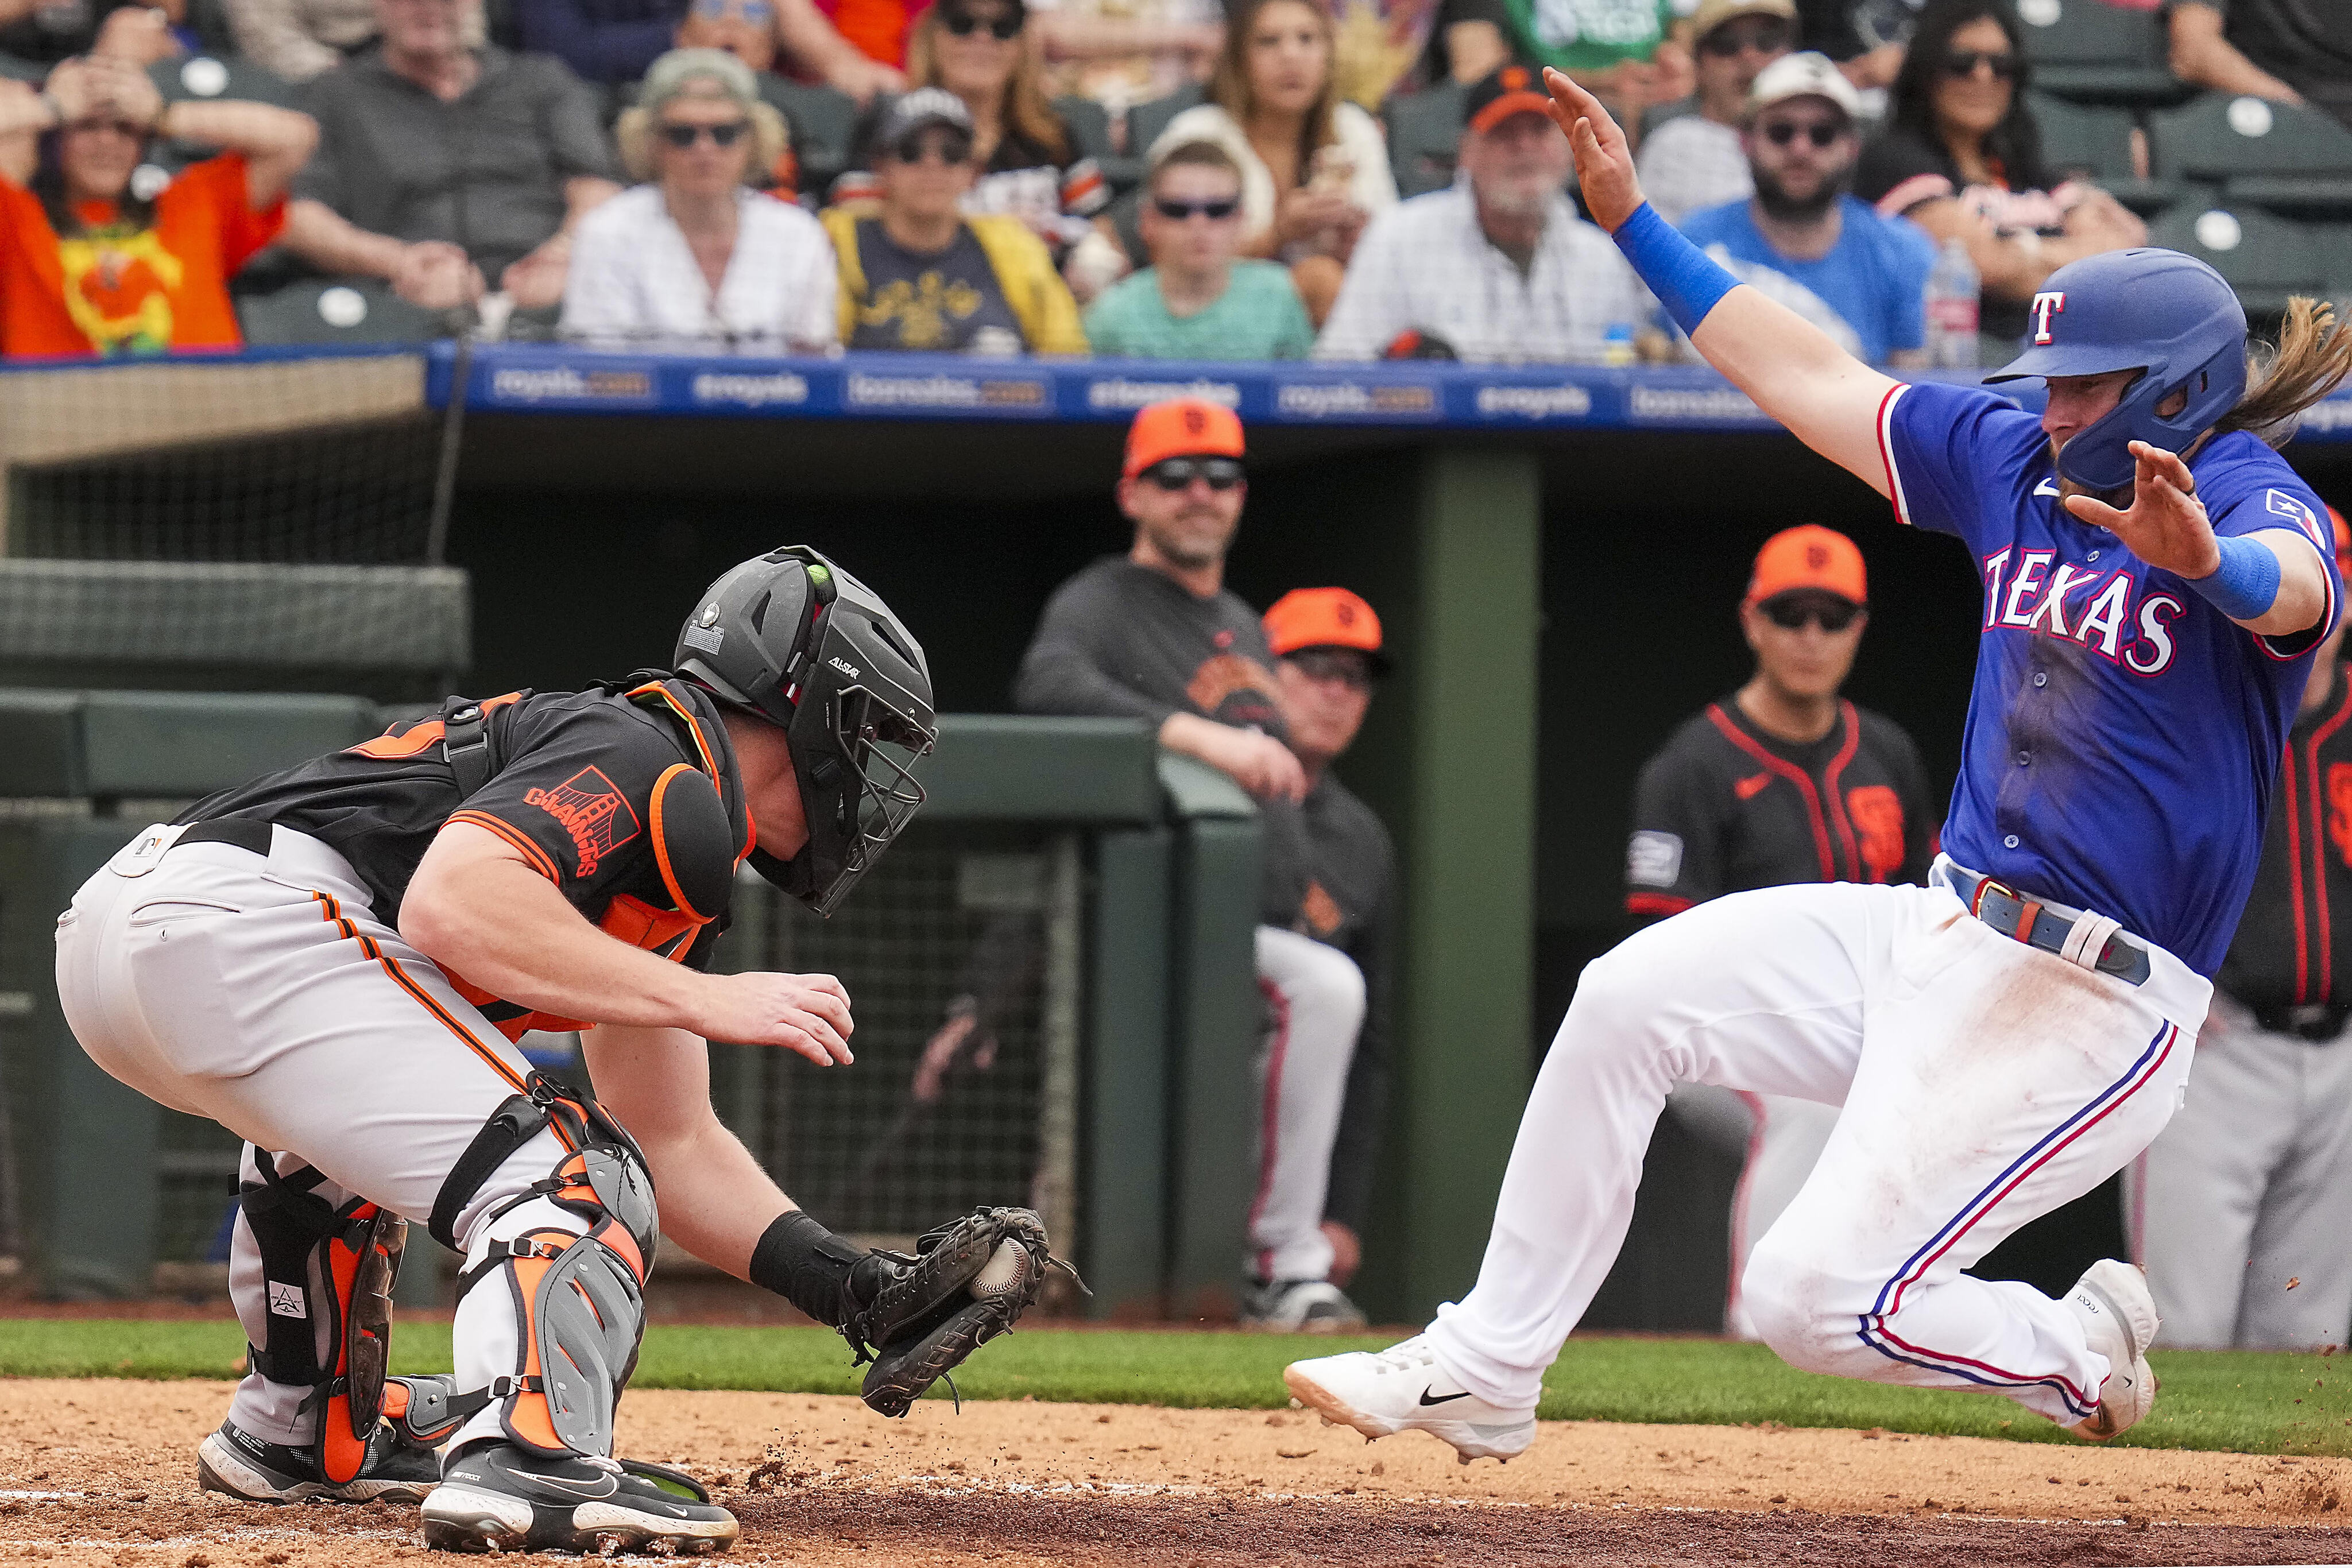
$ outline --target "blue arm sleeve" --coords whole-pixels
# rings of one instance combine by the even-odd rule
[[[1620,249],[1685,335],[1692,334],[1722,298],[1738,284],[1737,279],[1671,225],[1645,201],[1616,231],[1613,237]]]

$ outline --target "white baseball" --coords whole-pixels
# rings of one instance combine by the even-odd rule
[[[1029,1254],[1018,1242],[1008,1239],[1002,1242],[993,1255],[972,1280],[969,1288],[975,1300],[991,1300],[1016,1294],[1025,1283],[1029,1269]]]

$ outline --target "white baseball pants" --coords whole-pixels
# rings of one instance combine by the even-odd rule
[[[2126,1214],[2163,1322],[2159,1343],[2170,1348],[2307,1349],[2352,1342],[2352,1243],[2347,1243],[2346,1216],[2352,1211],[2352,1035],[2324,1045],[2262,1030],[2247,1008],[2219,993],[2196,1053],[2196,1075],[2183,1109],[2126,1175]]]
[[[83,1049],[108,1072],[168,1107],[217,1121],[270,1155],[283,1175],[310,1165],[327,1177],[315,1194],[337,1205],[359,1194],[422,1227],[452,1166],[529,1071],[520,1052],[452,988],[440,969],[372,914],[369,894],[340,854],[309,836],[276,828],[269,856],[209,841],[168,851],[179,830],[152,827],[85,884],[58,925],[58,980],[65,1014]],[[456,1233],[477,1262],[491,1242],[541,1226],[583,1233],[584,1222],[541,1197],[486,1223],[489,1211],[553,1170],[564,1149],[544,1130],[492,1173],[459,1217]],[[516,1313],[508,1290],[474,1290],[455,1315],[455,1367],[461,1388],[481,1387],[516,1369]],[[248,1375],[235,1394],[230,1418],[256,1437],[299,1445],[315,1434],[297,1407],[308,1390]],[[231,1286],[239,1319],[253,1343],[267,1342],[260,1256],[240,1215],[232,1239]],[[457,1443],[499,1432],[495,1403],[458,1430]]]
[[[1742,1095],[1755,1124],[1741,1176],[1731,1206],[1729,1235],[1730,1283],[1726,1308],[1726,1334],[1748,1342],[1762,1338],[1748,1312],[1739,1286],[1757,1244],[1794,1201],[1816,1166],[1840,1116],[1839,1107],[1787,1095],[1750,1093]]]
[[[1807,1370],[1927,1387],[1998,1391],[2064,1425],[2092,1414],[2108,1370],[2069,1310],[2025,1284],[1978,1281],[1960,1272],[2022,1223],[2089,1190],[2147,1146],[2174,1111],[2211,988],[2168,953],[2150,948],[2151,978],[2135,988],[2003,937],[1970,916],[1939,878],[1934,887],[1801,884],[1732,894],[1658,923],[1589,966],[1532,1092],[1500,1194],[1494,1229],[1475,1291],[1441,1309],[1428,1333],[1441,1364],[1479,1397],[1509,1409],[1536,1406],[1543,1375],[1604,1277],[1628,1227],[1644,1146],[1672,1082],[1692,1081],[1843,1106],[1813,1174],[1749,1256],[1741,1291],[1758,1332],[1788,1363]]]
[[[1277,927],[1260,925],[1255,932],[1256,967],[1272,1019],[1260,1056],[1259,1181],[1247,1224],[1252,1253],[1244,1266],[1260,1280],[1322,1281],[1329,1274],[1335,1253],[1321,1228],[1328,1189],[1329,1162],[1344,1103],[1349,1069],[1366,1009],[1366,987],[1360,970],[1349,956],[1320,941]]]

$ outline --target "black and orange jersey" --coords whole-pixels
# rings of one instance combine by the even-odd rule
[[[405,890],[434,836],[454,821],[496,832],[591,922],[624,942],[704,968],[726,924],[735,868],[754,846],[735,757],[714,701],[688,682],[652,677],[575,693],[514,693],[483,701],[492,774],[464,799],[443,753],[441,719],[399,724],[375,739],[218,792],[187,809],[181,822],[235,818],[268,821],[320,840],[341,852],[371,892],[376,918],[394,925]],[[529,1029],[580,1027],[504,1002],[454,975],[451,980],[510,1037]]]
[[[1916,747],[1893,721],[1843,701],[1830,732],[1818,742],[1796,746],[1765,734],[1727,697],[1689,720],[1643,768],[1637,789],[1626,873],[1628,913],[1654,919],[1732,892],[1810,882],[1924,883],[1936,852],[1938,822]]]
[[[2333,693],[2317,709],[2298,718],[2290,732],[2252,892],[2217,978],[2220,987],[2256,1009],[2352,1003],[2352,673],[2338,665]]]

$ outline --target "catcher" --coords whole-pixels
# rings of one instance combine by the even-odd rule
[[[856,1249],[798,1209],[717,1119],[708,1099],[707,1039],[784,1047],[824,1067],[852,1061],[850,999],[833,976],[707,972],[740,862],[825,915],[900,832],[923,797],[908,768],[935,742],[930,679],[919,645],[878,597],[812,549],[787,547],[735,568],[708,591],[679,637],[672,668],[582,692],[449,700],[441,716],[215,795],[141,835],[85,884],[58,925],[58,980],[67,1017],[87,1052],[111,1074],[168,1106],[215,1119],[247,1139],[230,1277],[251,1360],[223,1425],[198,1450],[200,1485],[252,1500],[422,1500],[426,1543],[442,1549],[713,1552],[735,1540],[737,1521],[683,1474],[613,1457],[614,1405],[634,1369],[658,1233],[841,1330],[866,1361],[867,1402],[893,1416],[1032,1301],[1050,1255],[1027,1210],[985,1210],[928,1234],[915,1256]],[[464,1255],[451,1377],[386,1379],[389,1295],[408,1218]],[[581,1029],[598,1099],[532,1071],[511,1040],[530,1028]]]

